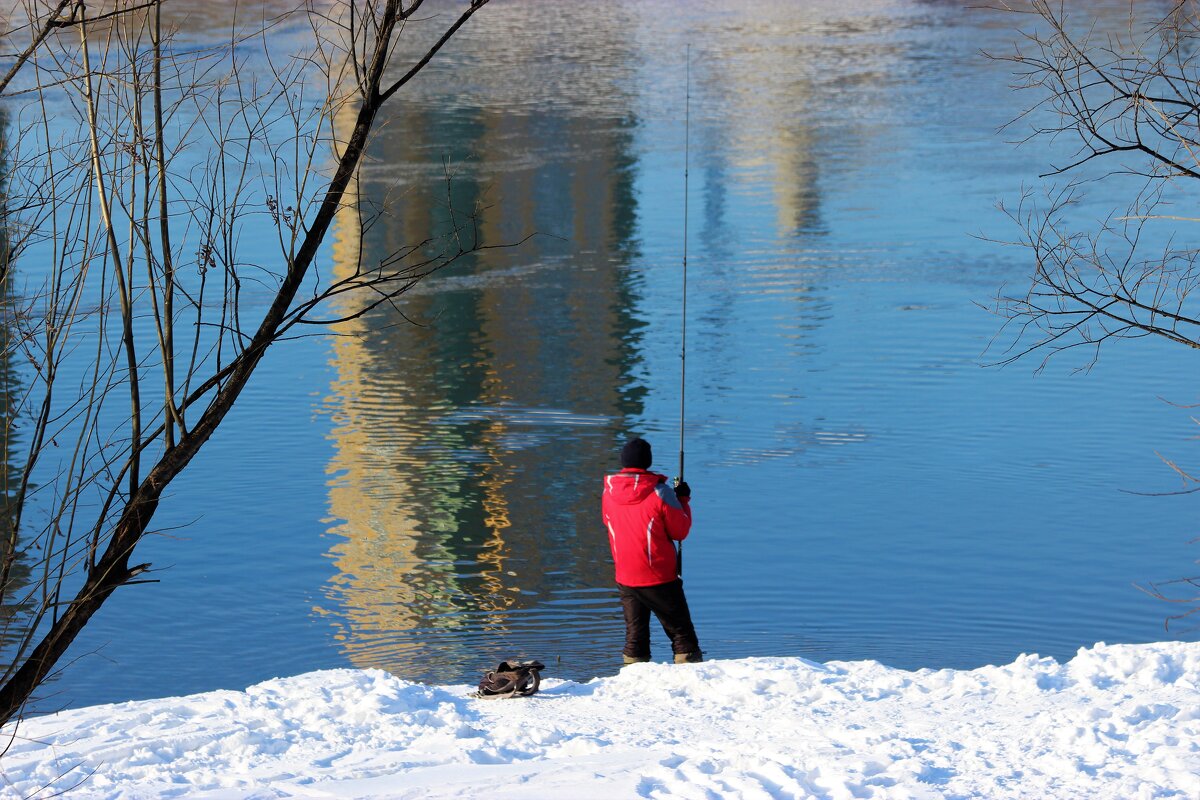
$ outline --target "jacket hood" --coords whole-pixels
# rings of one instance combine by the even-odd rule
[[[655,491],[655,485],[666,481],[666,476],[636,468],[627,468],[618,473],[606,476],[605,481],[605,492],[609,494],[616,503],[624,505],[639,504]]]

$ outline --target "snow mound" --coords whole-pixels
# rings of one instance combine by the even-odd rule
[[[12,741],[0,764],[0,799],[64,791],[77,798],[561,798],[961,798],[1200,798],[1200,642],[1094,646],[1067,663],[1026,655],[1009,665],[965,671],[902,671],[871,662],[819,664],[796,658],[757,658],[688,665],[638,664],[583,684],[545,678],[538,696],[511,700],[473,700],[468,686],[435,687],[409,683],[380,671],[334,670],[269,681],[246,689],[80,709],[29,720],[5,731]]]

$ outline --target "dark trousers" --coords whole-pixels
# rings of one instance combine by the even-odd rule
[[[681,580],[677,579],[669,583],[640,587],[618,585],[626,626],[626,641],[623,651],[624,655],[636,658],[650,658],[650,636],[649,623],[651,611],[657,617],[664,631],[671,641],[673,653],[692,653],[700,650]]]

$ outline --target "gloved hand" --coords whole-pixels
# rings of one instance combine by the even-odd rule
[[[676,496],[682,498],[690,498],[691,494],[690,487],[686,481],[681,481],[676,485],[675,490]]]

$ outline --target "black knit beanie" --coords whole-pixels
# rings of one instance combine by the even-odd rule
[[[623,448],[621,452],[621,467],[626,468],[639,468],[644,470],[649,468],[652,462],[652,453],[650,444],[642,438],[633,438]]]

